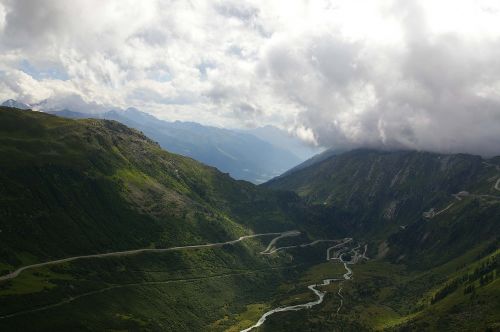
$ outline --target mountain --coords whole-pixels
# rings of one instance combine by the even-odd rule
[[[11,99],[4,101],[0,106],[16,108],[25,110],[30,109],[31,109],[31,106],[27,104],[19,102],[15,100]]]
[[[250,129],[243,131],[253,135],[280,148],[291,152],[302,160],[305,160],[321,152],[323,149],[309,145],[300,139],[291,135],[285,131],[278,128],[274,126],[269,125]]]
[[[358,150],[341,153],[260,186],[236,180],[210,166],[167,151],[139,131],[109,119],[72,119],[0,106],[0,331],[246,331],[309,331],[496,331],[500,321],[500,283],[498,277],[500,194],[500,157],[488,159],[470,155],[443,155],[423,152]]]
[[[326,150],[314,155],[308,159],[296,166],[290,169],[284,173],[278,176],[279,177],[286,176],[297,171],[308,167],[321,162],[324,160],[328,159],[333,156],[341,153],[342,152],[336,149],[330,148],[331,149],[326,149]]]
[[[218,322],[215,331],[238,323],[238,314],[246,311],[246,306],[266,301],[283,282],[297,278],[303,271],[322,260],[323,256],[309,253],[271,257],[259,254],[271,239],[270,235],[205,249],[204,244],[225,242],[253,233],[280,232],[300,229],[304,235],[297,238],[308,242],[308,234],[326,233],[317,227],[322,219],[343,217],[332,210],[309,208],[293,193],[279,193],[255,186],[245,181],[237,181],[213,168],[190,159],[164,151],[159,145],[139,132],[115,121],[94,119],[68,119],[43,113],[0,107],[0,274],[1,278],[24,266],[67,258],[135,250],[147,250],[142,253],[60,262],[49,266],[36,266],[8,279],[0,280],[0,330],[47,331],[62,330],[162,330],[183,331],[204,330],[211,324],[229,315],[225,322]],[[175,250],[170,252],[147,253],[156,248],[180,247],[201,245],[200,249]]]
[[[193,122],[169,122],[160,120],[146,113],[141,112],[133,108],[122,111],[114,110],[101,114],[95,114],[89,115],[82,113],[66,110],[49,113],[70,118],[83,118],[94,117],[115,120],[141,131],[159,143],[161,147],[175,153],[190,157],[211,166],[216,167],[223,172],[229,173],[232,177],[258,183],[263,182],[284,172],[302,161],[288,150],[276,146],[245,132],[236,131],[201,125]]]
[[[264,186],[268,188],[294,191],[312,204],[319,204],[341,208],[355,215],[356,228],[366,237],[374,236],[381,239],[390,235],[395,242],[406,236],[403,247],[418,239],[417,233],[421,233],[420,239],[425,237],[427,242],[431,233],[441,240],[450,238],[446,248],[448,252],[438,251],[441,261],[454,252],[452,248],[456,245],[461,246],[456,249],[464,251],[498,236],[496,217],[500,214],[500,158],[484,159],[478,156],[462,154],[448,155],[411,151],[388,152],[371,150],[356,150],[333,156],[321,162],[268,182]],[[442,219],[448,222],[445,233],[436,226]],[[431,241],[434,250],[438,245],[436,241]],[[423,243],[413,243],[413,249]],[[447,220],[451,218],[459,223]],[[422,258],[418,261],[424,265]],[[424,222],[433,219],[432,223]],[[399,257],[400,260],[409,258]],[[480,226],[477,220],[481,220]]]
[[[164,151],[159,145],[138,131],[115,121],[91,119],[71,120],[42,113],[5,108],[0,110],[2,189],[4,221],[8,217],[16,220],[15,225],[3,225],[1,235],[10,237],[2,241],[5,256],[12,257],[12,264],[18,264],[24,259],[17,256],[18,244],[29,240],[32,255],[42,258],[48,258],[100,249],[118,249],[131,245],[149,245],[156,242],[165,245],[193,240],[215,240],[243,232],[245,227],[254,231],[271,231],[293,223],[288,223],[289,215],[279,212],[281,198],[287,205],[299,201],[293,194],[280,195],[243,181],[236,181],[212,167],[206,166],[191,159]],[[246,211],[245,204],[262,205],[262,213],[273,213],[277,219],[267,217],[265,222],[259,222],[258,213]],[[12,231],[9,227],[23,229],[21,233]],[[70,242],[65,235],[74,235]],[[120,227],[127,227],[120,233]],[[181,226],[189,230],[177,229]]]
[[[368,296],[351,308],[367,320],[364,300],[391,306],[392,310],[381,315],[399,317],[395,329],[404,331],[431,330],[479,330],[479,320],[486,320],[492,330],[498,329],[500,301],[500,283],[496,277],[498,262],[500,230],[498,222],[500,215],[500,157],[485,159],[478,156],[460,154],[448,155],[411,151],[388,152],[362,149],[342,153],[272,180],[263,185],[268,188],[294,191],[310,203],[340,208],[353,214],[353,232],[372,242],[372,256],[393,263],[384,265],[385,272],[378,270],[367,271],[367,276],[358,276],[366,284],[355,287],[354,292],[370,292]],[[471,320],[466,318],[472,311],[478,316]],[[395,303],[405,302],[418,305],[402,306]],[[383,286],[384,282],[390,282],[397,286]],[[452,325],[443,317],[453,317]],[[374,283],[377,278],[382,285]],[[381,295],[386,300],[380,301]]]
[[[87,113],[80,112],[76,112],[71,110],[65,109],[61,110],[55,111],[43,111],[46,113],[72,119],[81,119],[96,118],[100,118],[99,114],[97,116],[93,114],[91,115]]]
[[[498,158],[489,160],[477,156],[462,154],[448,155],[411,151],[400,151],[392,152],[360,149],[333,156],[310,166],[267,182],[264,186],[268,188],[294,191],[311,203],[339,207],[356,215],[356,225],[365,234],[388,234],[401,228],[421,221],[424,215],[432,215],[432,211],[437,212],[441,209],[458,200],[456,195],[461,192],[495,196],[500,193],[495,189],[493,180],[500,175],[495,168],[498,164]],[[471,195],[462,201],[468,201],[475,195]]]

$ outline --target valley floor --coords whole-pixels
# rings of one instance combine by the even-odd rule
[[[280,233],[255,234],[226,242],[161,249],[144,249],[74,257],[24,266],[3,276],[0,291],[0,301],[3,305],[0,315],[0,326],[13,327],[26,329],[26,318],[36,322],[36,330],[69,328],[82,330],[93,329],[100,324],[112,326],[134,326],[140,322],[143,328],[152,330],[179,327],[175,329],[187,330],[202,326],[211,320],[210,316],[214,312],[206,311],[207,317],[198,317],[192,325],[181,315],[178,319],[166,320],[165,325],[159,323],[155,318],[154,311],[142,295],[157,290],[169,289],[180,284],[184,285],[171,294],[167,293],[157,298],[161,301],[167,301],[160,308],[168,312],[181,310],[190,313],[202,299],[209,302],[206,309],[216,307],[218,303],[235,302],[231,307],[218,307],[219,313],[233,312],[242,302],[249,301],[252,297],[245,296],[250,286],[263,288],[256,296],[261,296],[279,285],[279,280],[294,279],[304,263],[293,264],[291,257],[268,257],[283,249],[302,248],[313,247],[317,244],[334,242],[347,243],[351,239],[340,241],[332,240],[318,241],[279,248],[274,246],[279,239],[301,235],[296,230]],[[115,302],[134,313],[122,313],[116,308],[105,310],[92,322],[87,320],[88,325],[80,326],[66,325],[76,323],[78,315],[89,315],[90,303],[108,302],[110,296],[129,296],[134,293],[141,295],[129,303]],[[250,255],[263,257],[262,267],[249,269],[239,261],[250,253],[241,250],[256,249],[255,244],[248,246],[236,246],[239,242],[269,236],[276,236],[264,250],[259,252],[252,251]],[[164,264],[177,259],[192,260],[186,264],[194,267],[187,270],[168,271]],[[137,315],[137,304],[153,310],[141,318],[127,319],[124,323],[120,317],[133,317]],[[196,271],[194,261],[212,262],[223,261],[221,266],[211,266],[201,265],[200,271]],[[216,285],[226,282],[239,284],[217,289]],[[178,291],[185,293],[182,305],[179,304]],[[155,266],[157,271],[147,270],[143,264]],[[244,296],[248,299],[233,298]],[[187,249],[207,249],[192,251]],[[201,287],[205,292],[198,293]],[[167,255],[179,257],[164,257]],[[170,277],[165,279],[161,275]]]
[[[349,239],[301,242],[298,231],[280,233],[260,234],[222,243],[202,245],[208,250],[148,252],[130,256],[110,255],[93,259],[60,261],[56,264],[43,264],[30,269],[22,269],[0,284],[0,328],[30,330],[121,330],[182,331],[204,330],[223,331],[342,331],[399,330],[410,331],[433,330],[447,331],[462,330],[494,330],[499,328],[500,284],[496,276],[487,282],[483,277],[455,285],[455,280],[464,280],[480,268],[497,262],[498,250],[478,259],[477,252],[471,252],[437,268],[424,272],[411,270],[402,265],[395,265],[383,260],[367,259],[366,248]],[[251,256],[258,257],[262,265],[251,269],[241,262]],[[257,240],[259,236],[276,236],[265,246]],[[196,269],[196,262],[208,260],[217,264]],[[178,262],[183,260],[186,269],[169,270],[168,265],[183,266]]]
[[[259,331],[430,331],[496,331],[500,329],[500,281],[496,276],[492,279],[480,278],[465,282],[465,276],[471,276],[486,265],[497,261],[500,249],[478,260],[470,253],[440,267],[424,272],[411,271],[402,265],[395,265],[382,260],[373,260],[365,261],[353,267],[354,277],[349,283],[343,284],[342,297],[337,296],[341,284],[328,285],[324,303],[308,312],[292,312],[280,313],[270,318]],[[341,274],[337,266],[326,263],[311,267],[298,283],[282,286],[284,291],[276,300],[274,305],[285,305],[294,299],[307,298],[307,294],[297,290],[298,285],[321,279],[325,272]],[[339,301],[343,302],[342,310],[338,311]],[[456,286],[456,280],[464,281]]]

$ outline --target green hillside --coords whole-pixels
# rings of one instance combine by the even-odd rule
[[[328,159],[266,183],[265,187],[283,190],[293,190],[310,203],[345,209],[353,215],[353,234],[367,239],[371,244],[371,256],[378,258],[358,268],[358,280],[350,284],[350,294],[353,300],[349,317],[330,319],[323,316],[317,329],[335,329],[340,319],[346,325],[342,330],[349,330],[353,314],[364,329],[382,329],[412,331],[430,330],[449,331],[464,330],[468,331],[495,330],[500,327],[500,283],[497,278],[499,238],[500,192],[498,185],[500,170],[498,158],[486,160],[478,156],[462,155],[444,155],[422,152],[386,152],[370,150],[355,150]]]
[[[307,223],[316,224],[334,212],[307,208],[294,194],[272,192],[243,181],[236,181],[213,168],[205,166],[191,159],[168,153],[142,134],[114,121],[96,120],[69,120],[41,113],[7,108],[0,108],[0,275],[4,275],[22,266],[73,256],[143,248],[160,248],[228,241],[247,234],[307,228]],[[231,324],[237,312],[246,310],[244,305],[263,300],[273,293],[282,280],[295,277],[300,271],[316,262],[298,258],[291,265],[289,257],[263,257],[257,254],[272,238],[267,236],[213,249],[82,260],[29,270],[14,279],[0,282],[0,329],[49,330],[143,329],[182,331],[199,330],[224,316],[233,317],[224,324]],[[302,226],[296,222],[300,219],[304,221]]]
[[[2,107],[0,113],[0,331],[241,331],[255,324],[263,314],[277,307],[291,307],[317,300],[312,285],[325,292],[324,301],[307,309],[278,312],[252,331],[423,331],[494,331],[500,327],[498,265],[500,197],[498,186],[500,158],[486,160],[476,156],[359,150],[337,155],[259,186],[240,181],[196,161],[164,151],[159,145],[139,132],[112,120],[70,120],[42,113]],[[301,231],[279,239],[271,247],[284,249],[263,255],[270,241],[289,230]],[[316,241],[352,237],[334,251],[333,242]],[[49,265],[32,265],[71,257],[76,258]],[[252,234],[258,237],[228,242]]]
[[[288,175],[274,179],[263,186],[269,188],[294,191],[312,203],[341,207],[356,214],[358,223],[367,231],[379,231],[389,227],[396,228],[420,219],[423,213],[431,208],[438,208],[450,202],[451,195],[463,191],[472,191],[491,177],[499,175],[495,168],[486,166],[481,157],[468,155],[442,155],[424,152],[403,151],[399,152],[386,152],[371,150],[355,150],[332,157]],[[495,189],[485,187],[484,193],[495,193]]]
[[[40,113],[2,108],[0,114],[1,191],[0,198],[2,218],[2,259],[13,266],[20,265],[23,259],[17,253],[24,251],[39,258],[53,258],[112,249],[128,249],[132,247],[180,245],[227,239],[253,231],[283,230],[293,224],[280,209],[280,197],[242,181],[236,182],[227,175],[187,158],[168,153],[142,134],[113,121],[87,120],[68,120]],[[257,211],[267,214],[265,218],[245,218],[247,204],[262,205]]]

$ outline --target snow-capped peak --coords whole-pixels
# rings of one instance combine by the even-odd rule
[[[31,105],[16,101],[17,100],[10,99],[5,101],[0,105],[2,106],[16,108],[25,110],[33,108],[31,106]]]

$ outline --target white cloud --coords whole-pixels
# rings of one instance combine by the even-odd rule
[[[0,32],[4,32],[3,31],[5,27],[6,21],[6,17],[7,13],[5,8],[0,2]]]
[[[32,103],[49,98],[51,107],[63,106],[83,109],[86,103],[90,109],[133,106],[166,119],[193,120],[223,126],[279,125],[307,141],[327,146],[348,147],[367,146],[424,149],[447,152],[500,153],[500,6],[493,0],[398,1],[394,0],[365,1],[357,0],[320,1],[260,0],[237,1],[231,0],[209,1],[153,0],[147,1],[99,0],[0,0],[0,98],[15,98]]]

